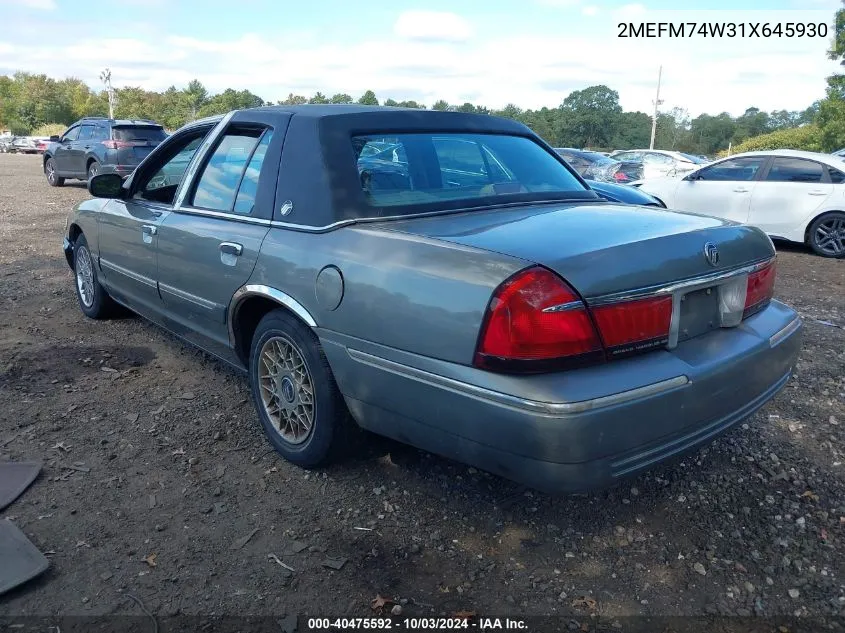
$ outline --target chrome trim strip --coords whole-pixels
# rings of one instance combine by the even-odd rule
[[[222,309],[221,305],[184,291],[170,285],[159,282],[159,290],[165,292],[178,298],[199,306],[207,310]]]
[[[295,299],[284,292],[266,285],[256,284],[247,284],[238,289],[234,294],[230,303],[227,316],[227,321],[230,343],[235,349],[236,341],[234,324],[240,304],[249,296],[262,296],[272,300],[289,309],[311,327],[317,327],[316,321],[306,308]]]
[[[272,227],[311,233],[321,233],[330,231],[342,227],[358,223],[363,221],[363,219],[349,219],[332,223],[328,225],[320,226],[313,226],[295,223],[278,221],[274,220],[270,223]],[[379,218],[379,220],[387,220],[392,218]]]
[[[496,405],[547,416],[562,417],[620,404],[634,400],[644,398],[686,385],[691,382],[687,376],[683,375],[634,389],[594,399],[571,402],[548,402],[526,399],[442,376],[351,348],[347,348],[347,352],[352,359],[367,365],[410,379]]]
[[[769,338],[770,347],[775,347],[799,329],[802,324],[801,318],[796,316],[789,324],[777,332]]]
[[[101,257],[100,256],[99,261],[100,266],[110,269],[115,272],[119,273],[133,280],[153,288],[157,287],[156,281],[113,263]]]
[[[245,223],[267,226],[271,226],[271,221],[263,218],[256,218],[248,216],[209,210],[188,206],[181,206],[173,212],[193,215],[203,217],[216,218],[223,219]]]
[[[561,312],[573,310],[580,309],[584,307],[584,303],[579,300],[575,300],[569,302],[548,307],[542,310],[542,311],[546,313],[553,312]]]
[[[199,167],[208,152],[222,134],[237,110],[233,110],[223,116],[206,136],[199,147],[195,152],[191,160],[188,165],[177,190],[173,207],[173,211],[179,211]]]
[[[587,305],[592,307],[663,294],[672,294],[679,290],[691,291],[697,288],[702,288],[737,275],[753,273],[774,261],[776,257],[771,257],[753,264],[700,276],[681,281],[668,285],[659,285],[616,293],[595,296],[586,298]]]

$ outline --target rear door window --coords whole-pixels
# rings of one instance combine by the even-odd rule
[[[787,182],[810,183],[818,183],[822,182],[823,176],[823,168],[821,164],[813,161],[798,158],[784,157],[776,157],[773,161],[765,180],[769,182]]]
[[[245,215],[252,212],[258,185],[258,177],[271,132],[263,129],[239,129],[226,133],[213,152],[198,178],[191,206],[221,212],[233,212]],[[239,196],[241,186],[244,181],[243,196]],[[240,202],[236,209],[236,201]]]
[[[94,126],[86,125],[81,126],[79,135],[77,140],[81,141],[88,140],[92,140],[94,130]]]

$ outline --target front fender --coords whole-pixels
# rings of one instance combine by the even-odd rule
[[[63,249],[69,265],[73,268],[73,249],[76,241],[80,235],[84,234],[94,260],[98,263],[99,244],[98,217],[110,200],[97,198],[81,201],[70,211],[66,220],[66,228],[63,243]]]

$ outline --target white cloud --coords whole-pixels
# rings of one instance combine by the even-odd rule
[[[445,29],[442,19],[414,31],[397,28],[398,36],[381,33],[349,45],[329,38],[308,38],[296,33],[275,38],[246,33],[232,40],[163,36],[156,30],[135,29],[132,38],[79,38],[65,42],[52,38],[15,41],[0,33],[0,73],[21,70],[46,73],[54,77],[77,76],[99,89],[99,71],[110,66],[116,86],[138,86],[159,90],[199,78],[212,93],[228,88],[247,89],[268,100],[283,99],[291,92],[309,96],[318,90],[324,93],[344,92],[356,96],[371,88],[380,98],[413,99],[429,104],[441,98],[453,103],[473,102],[498,109],[511,101],[524,109],[558,105],[571,91],[602,83],[618,91],[624,109],[650,112],[659,65],[663,66],[661,96],[666,110],[676,106],[688,108],[691,114],[729,112],[740,115],[750,105],[765,109],[802,109],[824,94],[824,77],[840,67],[824,59],[829,38],[618,38],[617,20],[585,20],[579,31],[543,36],[529,33],[484,39],[481,32],[465,42],[469,27]],[[692,11],[649,11],[635,21],[751,21],[739,12],[718,12],[718,16]],[[833,13],[804,11],[783,16],[767,11],[765,20],[828,22]],[[599,49],[601,54],[578,54]]]
[[[460,42],[472,38],[473,30],[469,23],[459,15],[448,12],[420,11],[411,10],[401,13],[394,25],[394,33],[401,38],[412,40],[443,41]]]
[[[592,5],[588,5],[581,8],[581,13],[586,16],[591,17],[596,16],[600,11],[599,7]]]
[[[0,2],[0,5],[5,4],[16,5],[19,7],[24,7],[38,10],[51,11],[56,9],[57,7],[55,0],[14,0],[7,2]]]

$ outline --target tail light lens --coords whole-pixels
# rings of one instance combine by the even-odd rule
[[[603,359],[603,350],[591,318],[576,292],[558,276],[545,268],[534,267],[518,273],[500,286],[494,294],[487,311],[475,357],[475,365],[482,368],[505,371],[545,371],[575,363]]]
[[[661,296],[594,307],[592,311],[601,337],[609,356],[620,356],[666,345],[669,335],[673,304],[672,296]]]
[[[761,310],[767,306],[773,297],[774,286],[776,274],[776,266],[774,260],[764,267],[748,275],[745,305],[743,312],[743,319]]]
[[[101,142],[106,148],[111,149],[118,149],[132,147],[133,145],[131,142],[114,140],[105,140]]]
[[[624,173],[620,171],[616,171],[613,175],[615,181],[621,183],[629,182],[630,178]]]

